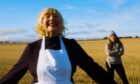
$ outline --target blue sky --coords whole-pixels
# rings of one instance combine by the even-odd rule
[[[45,8],[49,7],[53,7],[59,10],[65,20],[65,25],[67,29],[65,35],[66,33],[66,37],[70,38],[81,39],[88,39],[101,38],[107,36],[109,31],[114,30],[118,35],[119,36],[136,36],[136,35],[140,36],[140,4],[140,0],[69,0],[71,1],[63,0],[0,0],[0,41],[31,41],[35,40],[39,38],[35,31],[35,29],[39,13]]]

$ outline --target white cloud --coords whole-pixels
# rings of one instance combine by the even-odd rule
[[[16,42],[30,42],[34,41],[38,39],[38,36],[34,35],[30,35],[32,34],[28,35],[24,35],[18,36],[14,35],[14,36],[9,35],[5,36],[0,36],[0,41],[2,41],[3,43],[3,41]]]
[[[128,0],[99,0],[107,3],[104,4],[110,6],[114,9],[108,9],[105,8],[105,11],[102,7],[101,9],[97,7],[97,10],[94,6],[94,5],[87,8],[86,7],[81,9],[77,8],[76,7],[76,6],[69,4],[61,5],[62,8],[67,9],[69,10],[65,12],[64,12],[69,21],[67,22],[69,23],[67,29],[66,33],[69,37],[76,38],[88,38],[103,37],[109,32],[107,31],[114,30],[118,34],[121,36],[126,35],[140,35],[140,31],[139,27],[140,27],[139,23],[140,21],[140,16],[139,18],[140,13],[139,8],[140,8],[139,3],[134,5],[132,3],[131,6],[126,6]],[[6,40],[10,39],[15,40],[21,40],[23,41],[30,40],[35,36],[29,35],[29,36],[24,32],[26,32],[26,30],[18,29],[10,29],[10,28],[8,29],[0,30],[0,40]],[[18,34],[18,35],[22,33],[25,33],[26,35],[21,35],[18,37],[12,35]],[[122,9],[121,7],[123,6],[124,4],[126,7]],[[116,9],[120,9],[118,10],[113,10]],[[10,36],[11,34],[12,36],[12,37]]]
[[[10,38],[6,36],[0,36],[0,41],[8,41]]]
[[[25,29],[15,28],[0,28],[0,35],[7,35],[14,34],[18,34],[26,32],[26,30]]]
[[[129,0],[101,0],[105,2],[106,2],[112,6],[112,8],[117,9],[119,8],[127,2]]]
[[[71,10],[76,9],[75,6],[69,4],[65,4],[64,6],[63,4],[64,8]]]
[[[96,38],[96,35],[93,33],[96,32],[96,27],[97,29],[102,25],[98,24],[95,24],[91,22],[83,22],[79,23],[77,22],[73,22],[75,23],[70,23],[72,24],[68,26],[68,30],[66,32],[66,36],[70,38],[83,39],[91,39]]]
[[[134,29],[132,30],[137,29],[139,28],[137,27],[140,27],[139,23],[140,19],[139,16],[140,12],[139,9],[135,9],[135,5],[133,8],[130,8],[126,10],[122,10],[118,12],[114,13],[111,13],[109,17],[106,18],[106,22],[102,23],[107,26],[108,24],[108,28],[111,29],[115,29],[121,31],[119,30],[125,31],[125,30],[130,32],[134,32],[129,30]]]
[[[115,8],[116,9],[120,7],[124,4],[126,4],[124,3],[128,0],[111,0],[109,1],[114,1],[112,5],[114,9]]]
[[[108,33],[109,31],[104,29],[100,29],[98,30],[97,31],[97,32],[102,33]]]
[[[12,28],[7,29],[9,28],[2,29],[4,28],[0,29],[0,41],[4,41],[17,42],[17,41],[20,42],[30,42],[38,39],[39,38],[36,33],[35,35],[35,32],[30,32],[28,29],[28,31],[24,29]]]
[[[111,6],[112,8],[117,9],[119,8],[126,3],[127,3],[128,0],[96,0],[98,1],[106,4],[107,6],[107,4]],[[91,0],[93,1],[95,0]]]
[[[112,11],[106,13],[103,11],[93,11],[93,14],[91,10],[90,13],[92,14],[85,17],[86,16],[80,16],[79,14],[79,19],[77,20],[71,21],[68,27],[68,36],[75,38],[80,38],[78,37],[84,38],[88,38],[86,39],[93,37],[91,38],[100,37],[104,37],[109,34],[107,33],[112,30],[116,31],[116,33],[120,36],[136,36],[136,35],[140,36],[140,24],[139,26],[140,19],[139,14],[140,16],[140,12],[139,10],[140,6],[137,4],[134,5],[128,8],[120,10],[116,10],[112,12]],[[96,12],[99,14],[94,14]],[[85,10],[84,12],[86,12]]]

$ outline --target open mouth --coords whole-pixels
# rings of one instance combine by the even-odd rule
[[[49,26],[56,26],[56,24],[49,24]]]
[[[55,23],[49,23],[49,26],[57,26],[57,23],[53,22]]]

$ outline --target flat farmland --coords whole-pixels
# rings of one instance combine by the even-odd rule
[[[126,72],[126,74],[130,84],[140,84],[140,39],[130,38],[132,39],[121,39],[121,40],[124,45],[125,50],[125,54],[122,57],[123,64]],[[1,43],[0,46],[0,79],[8,72],[17,61],[20,57],[23,51],[27,44],[20,44],[22,43],[16,44],[11,44]],[[106,70],[105,63],[106,59],[105,48],[105,42],[106,44],[107,40],[92,40],[88,41],[88,40],[86,41],[78,41],[78,42],[81,46],[88,54],[90,56],[94,59],[94,61],[98,63],[100,65]],[[75,74],[74,73],[74,78],[75,84],[91,84],[95,82],[83,71],[83,70],[78,67],[77,66],[77,70]],[[19,84],[30,84],[32,80],[32,77],[28,71],[20,81]],[[115,72],[115,80],[120,84],[122,84],[121,80]]]

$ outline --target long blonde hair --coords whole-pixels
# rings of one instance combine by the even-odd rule
[[[63,18],[61,14],[57,9],[53,8],[47,8],[43,10],[40,14],[38,18],[38,21],[36,27],[36,31],[39,35],[41,37],[45,36],[47,32],[47,30],[48,29],[44,28],[43,29],[42,20],[47,14],[51,14],[56,15],[59,17],[58,26],[58,30],[60,35],[63,36],[64,36],[63,33],[65,31],[64,22]]]

